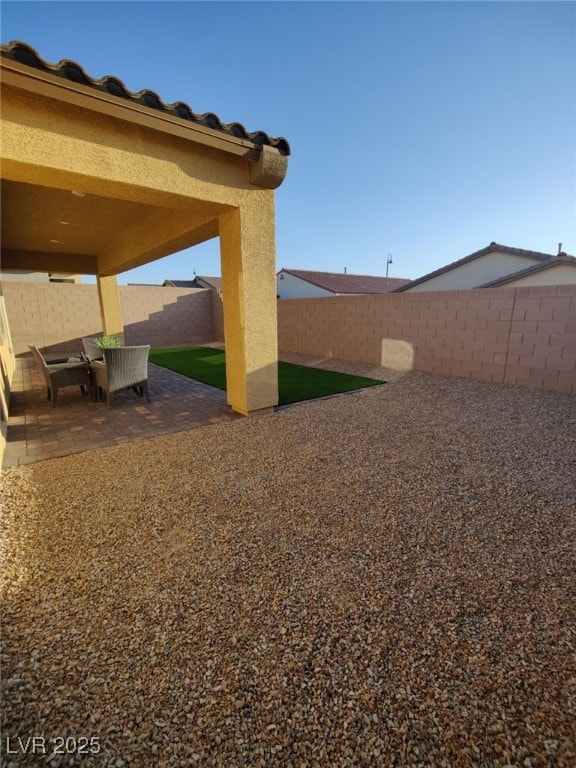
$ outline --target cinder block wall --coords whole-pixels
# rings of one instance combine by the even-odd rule
[[[4,282],[2,286],[11,333],[14,354],[28,353],[28,345],[34,345],[52,352],[81,350],[80,337],[103,333],[96,285],[58,283]],[[214,340],[212,305],[212,291],[208,289],[187,289],[147,286],[120,286],[120,293],[125,329],[126,344],[150,344],[154,346],[172,346],[210,342]]]
[[[149,344],[153,347],[174,346],[214,341],[212,311],[212,289],[188,289],[148,286],[121,286],[120,291],[126,344]]]
[[[282,300],[278,302],[279,350],[369,363],[576,393],[576,286],[545,286],[420,293]],[[53,352],[81,349],[80,336],[102,333],[96,286],[85,284],[3,282],[2,287],[15,355],[27,352],[30,343]],[[221,299],[212,290],[141,286],[121,286],[120,291],[128,344],[165,346],[223,341]]]
[[[223,304],[221,295],[214,289],[212,292],[212,307],[213,327],[214,341],[223,342],[224,340]]]
[[[279,349],[284,351],[471,378],[576,393],[576,286],[544,286],[419,293],[404,293],[368,296],[346,296],[316,299],[291,299],[278,301]]]
[[[2,285],[11,332],[14,354],[28,353],[28,344],[55,351],[81,350],[80,337],[97,333],[102,330],[97,290],[95,285],[5,281]]]

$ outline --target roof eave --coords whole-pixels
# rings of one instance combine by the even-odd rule
[[[576,259],[566,255],[562,255],[556,257],[548,262],[539,263],[518,272],[511,273],[479,286],[477,288],[483,288],[496,287],[507,284],[515,280],[557,267],[562,265],[576,267]]]
[[[401,292],[411,287],[421,284],[448,272],[469,262],[495,251],[517,255],[522,257],[540,262],[554,257],[552,255],[515,248],[493,242],[489,245],[458,260],[442,267],[432,272],[426,274],[414,280],[407,285],[396,289],[395,292]]]
[[[95,89],[89,86],[74,82],[44,71],[28,67],[8,58],[2,57],[0,63],[2,84],[23,90],[147,128],[158,131],[253,161],[254,167],[250,174],[252,184],[274,188],[282,182],[287,169],[287,159],[278,149],[265,145],[258,145],[245,139],[225,134],[219,134],[211,129],[195,123],[188,123],[176,117]]]

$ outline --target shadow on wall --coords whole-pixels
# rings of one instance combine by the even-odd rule
[[[381,366],[402,371],[409,371],[413,369],[414,365],[414,348],[412,344],[404,340],[384,338],[381,343]]]
[[[212,290],[206,289],[192,294],[182,295],[169,302],[163,302],[156,311],[150,311],[141,303],[134,302],[132,306],[127,302],[124,311],[125,322],[124,329],[124,341],[126,345],[136,345],[149,344],[153,347],[192,345],[210,343],[216,340],[214,330],[214,316],[212,304]],[[37,346],[50,358],[67,352],[78,353],[83,351],[81,336],[94,338],[102,335],[102,330],[97,327],[76,337],[68,335],[57,342],[43,343],[45,337],[43,333],[32,342]],[[19,356],[28,352],[28,346],[21,345]],[[130,317],[136,318],[144,313],[148,315],[143,319],[134,319],[130,322]]]
[[[49,363],[51,359],[62,357],[66,355],[77,355],[84,352],[80,338],[72,338],[58,343],[45,346],[40,345],[36,345],[43,356]],[[20,358],[30,353],[30,349],[19,352],[15,357]],[[96,338],[99,334],[87,334],[87,337]]]
[[[102,324],[96,286],[89,285],[15,283],[6,284],[6,307],[11,326],[12,343],[15,354],[26,353],[30,344],[58,353],[69,350],[71,340],[78,340],[72,348],[80,352],[80,337],[102,335]],[[167,287],[119,286],[126,342],[130,344],[175,345],[221,340],[221,335],[214,336],[215,328],[220,328],[221,302],[212,300],[212,289],[182,289]]]
[[[214,326],[212,308],[212,291],[208,289],[177,297],[175,302],[165,303],[156,311],[151,311],[145,319],[131,320],[131,315],[143,314],[138,302],[138,294],[135,293],[135,304],[126,300],[123,309],[125,322],[124,326],[125,344],[131,345],[149,344],[153,347],[176,346],[188,344],[198,344],[214,341]]]

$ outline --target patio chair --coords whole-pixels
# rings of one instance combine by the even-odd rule
[[[84,358],[90,363],[96,360],[103,360],[103,353],[101,349],[94,344],[94,339],[90,337],[82,337],[81,341],[84,351]]]
[[[65,362],[48,362],[35,346],[28,345],[44,377],[47,389],[47,394],[52,406],[56,405],[59,389],[72,386],[79,386],[83,395],[91,389],[90,369],[87,363],[78,358],[70,358]]]
[[[82,353],[67,355],[55,358],[48,358],[43,354],[41,353],[45,362],[49,365],[63,363],[74,363],[78,364],[85,361]]]
[[[111,407],[114,394],[122,389],[132,389],[141,397],[146,397],[147,402],[150,402],[148,387],[148,358],[150,345],[111,348],[103,349],[104,358],[103,362],[96,361],[90,364],[95,377],[95,383],[98,391],[105,390],[107,394],[108,407]]]

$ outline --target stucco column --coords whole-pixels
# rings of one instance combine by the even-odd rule
[[[104,335],[117,335],[123,342],[124,338],[124,331],[119,291],[116,276],[97,276],[98,293],[99,297],[101,317]]]
[[[246,415],[269,409],[278,404],[277,355],[277,323],[274,215],[273,191],[259,191],[250,193],[240,207],[218,217],[221,243],[222,287],[228,404],[236,411]]]

